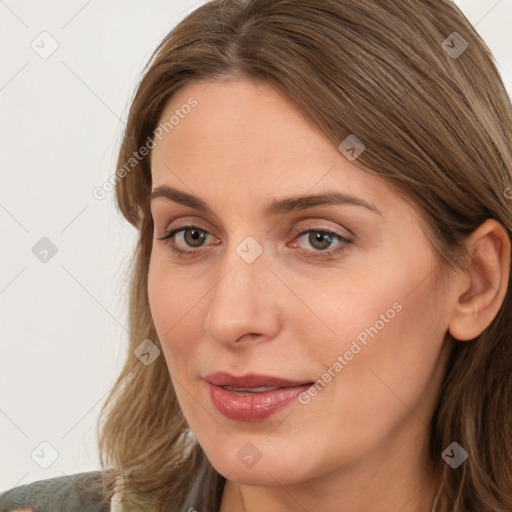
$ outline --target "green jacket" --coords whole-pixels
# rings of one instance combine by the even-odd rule
[[[110,503],[102,498],[101,471],[92,471],[94,472],[79,473],[67,476],[61,476],[49,479],[41,480],[28,484],[12,488],[0,494],[0,512],[7,512],[17,508],[30,508],[35,512],[110,512]]]
[[[30,508],[35,512],[150,512],[148,511],[131,511],[116,504],[115,495],[111,503],[103,498],[102,475],[100,471],[87,472],[61,476],[38,481],[10,489],[0,494],[0,512],[8,512],[13,511],[17,508]],[[210,464],[205,460],[197,474],[185,500],[185,505],[180,511],[170,510],[156,512],[218,512],[220,505],[225,478],[219,476]],[[208,482],[216,482],[214,489]]]

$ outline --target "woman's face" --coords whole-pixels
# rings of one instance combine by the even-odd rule
[[[153,190],[165,186],[181,191],[173,200],[160,194],[151,201],[155,227],[148,286],[151,311],[180,406],[191,429],[216,470],[231,480],[252,485],[285,485],[364,468],[371,482],[371,470],[390,460],[402,460],[406,468],[420,460],[428,435],[427,429],[436,401],[448,351],[443,343],[449,321],[450,287],[443,288],[437,276],[437,263],[416,211],[382,180],[356,167],[341,151],[350,150],[350,141],[336,149],[280,95],[268,86],[244,80],[190,84],[173,97],[160,121],[168,123],[152,154]],[[236,376],[256,374],[318,384],[277,392],[267,391],[240,396],[211,385],[204,378],[214,372],[227,372]],[[316,200],[318,194],[346,194],[370,205]],[[161,241],[167,232],[181,228],[171,239]],[[292,396],[299,394],[284,404],[278,401],[284,396]],[[197,196],[195,203],[183,200],[187,195]],[[265,405],[277,403],[281,405],[270,411]],[[220,402],[211,401],[211,390]],[[276,202],[281,206],[265,211]],[[174,253],[171,246],[186,253]]]

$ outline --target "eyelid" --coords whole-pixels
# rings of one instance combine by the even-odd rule
[[[187,228],[190,229],[196,228],[206,232],[213,237],[212,230],[207,226],[210,226],[210,223],[202,221],[195,216],[191,215],[190,218],[188,216],[184,217],[176,217],[169,220],[166,218],[161,224],[168,227],[163,228],[165,229],[158,230],[157,226],[160,222],[157,223],[155,218],[153,223],[155,228],[155,232],[158,231],[164,232],[162,236],[166,236],[169,232]],[[175,218],[179,218],[179,220],[175,221]]]
[[[346,226],[330,226],[326,223],[331,221],[328,221],[314,217],[309,217],[311,218],[302,219],[296,222],[297,225],[301,225],[300,231],[301,230],[305,229],[304,223],[309,229],[314,229],[320,231],[320,227],[325,230],[330,231],[337,231],[341,229],[345,230],[351,236],[356,237],[355,233]],[[186,217],[183,218],[174,225],[174,218],[165,223],[170,225],[164,231],[168,232],[175,229],[189,227],[195,227],[208,232],[210,234],[212,234],[208,227],[202,226],[202,221],[197,219],[198,218],[192,215],[190,220]],[[291,230],[295,233],[299,233],[299,228],[295,227]],[[154,225],[156,226],[156,219],[153,218]],[[326,224],[321,226],[318,224]]]
[[[335,227],[325,224],[325,221],[318,220],[316,221],[300,221],[304,224],[299,223],[299,225],[293,228],[294,235],[304,234],[304,231],[309,231],[307,230],[322,232],[330,232],[339,236],[343,238],[347,239],[351,237],[355,237],[355,235],[352,231],[347,228],[342,228],[349,233],[347,234],[343,234],[340,227]]]
[[[324,221],[320,220],[302,220],[297,223],[298,225],[293,228],[292,231],[295,236],[304,234],[304,231],[308,230],[328,232],[332,232],[345,239],[356,236],[349,228],[342,228],[350,234],[348,236],[338,232],[341,228],[337,227],[333,227],[326,224],[320,225]],[[188,222],[185,220],[181,221],[174,225],[172,220],[169,227],[164,230],[164,236],[173,231],[177,231],[181,229],[189,229],[198,228],[199,230],[207,232],[209,235],[214,236],[209,229],[202,226],[195,218],[193,221]]]

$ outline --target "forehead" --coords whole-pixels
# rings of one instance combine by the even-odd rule
[[[180,150],[203,153],[240,148],[250,152],[246,156],[266,154],[289,156],[292,152],[298,156],[305,151],[311,151],[315,146],[320,150],[319,143],[326,144],[320,132],[303,117],[286,97],[267,84],[245,80],[228,80],[220,82],[188,84],[170,99],[160,119],[160,126],[174,117],[174,126],[163,135],[169,145],[179,146]],[[185,106],[194,99],[197,104],[188,114],[182,113],[190,110]]]
[[[334,147],[316,127],[306,120],[288,99],[268,85],[246,80],[232,80],[214,83],[202,82],[189,84],[175,94],[164,110],[159,125],[168,124],[152,153],[151,164],[153,188],[166,184],[177,188],[204,191],[207,183],[207,199],[220,195],[222,199],[233,200],[235,195],[251,202],[257,198],[266,199],[295,194],[315,193],[332,189],[362,197],[378,206],[379,210],[397,209],[399,199],[385,181],[355,166]],[[185,105],[195,105],[192,109]]]

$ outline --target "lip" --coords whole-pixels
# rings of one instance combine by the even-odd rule
[[[218,372],[204,377],[208,387],[210,399],[218,411],[226,417],[232,420],[249,422],[262,420],[279,411],[293,402],[299,394],[307,390],[314,383],[310,381],[292,381],[269,376],[252,374],[237,377],[225,372]],[[243,388],[251,388],[279,386],[279,389],[242,395],[238,395],[231,391],[224,389],[224,385]]]
[[[219,386],[229,385],[230,386],[244,388],[269,387],[273,386],[286,387],[294,387],[313,383],[310,381],[304,380],[298,381],[287,380],[271,376],[256,374],[248,374],[244,376],[235,376],[227,372],[215,372],[205,376],[204,379],[210,383]]]

